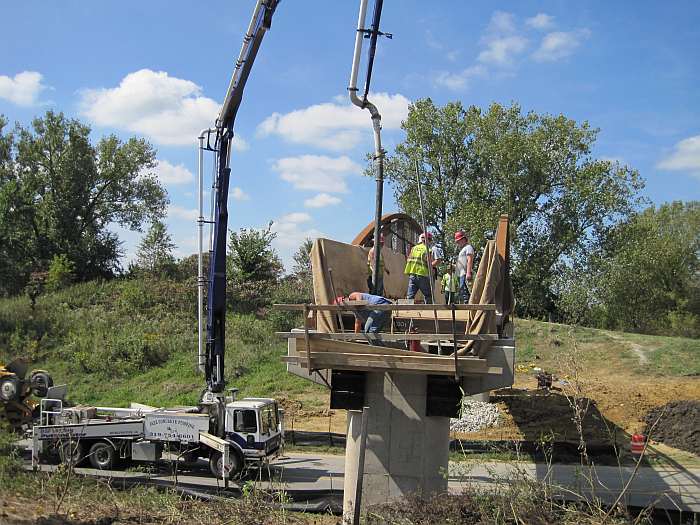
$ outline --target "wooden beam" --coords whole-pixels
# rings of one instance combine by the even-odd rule
[[[307,369],[311,375],[311,351],[308,325],[309,321],[308,319],[309,315],[309,309],[307,304],[303,304],[304,312],[304,332],[305,344],[307,355]]]
[[[451,357],[446,357],[441,361],[435,361],[435,358],[423,358],[410,356],[403,358],[392,355],[348,354],[325,353],[321,352],[312,354],[314,366],[319,369],[323,368],[371,371],[381,370],[406,372],[426,374],[454,375],[454,365]],[[459,358],[459,369],[460,375],[502,374],[504,370],[500,367],[491,367],[483,360],[466,360]],[[285,362],[299,364],[303,369],[305,365],[305,357],[303,353],[298,356],[286,356],[281,359]]]
[[[445,312],[449,313],[451,306],[442,304],[390,304],[370,305],[365,301],[350,301],[340,305],[319,305],[311,304],[307,305],[299,304],[274,304],[273,308],[284,311],[303,311],[306,305],[310,311],[327,311],[331,312],[361,310],[369,310],[403,312],[405,311],[412,312],[430,311],[430,318],[433,317],[432,311]],[[454,307],[458,311],[492,311],[496,309],[496,304],[461,304]]]
[[[310,344],[313,352],[357,353],[362,354],[374,354],[396,355],[400,356],[412,353],[402,349],[386,347],[343,341],[337,341],[325,339],[311,339]]]
[[[411,320],[417,320],[434,321],[434,315],[432,311],[398,311],[393,313],[393,318],[396,320],[400,319]],[[452,312],[448,310],[437,310],[437,316],[440,321],[452,322]],[[462,323],[466,322],[471,311],[457,310],[455,312],[455,321]],[[492,308],[485,308],[485,310],[492,310]],[[469,306],[479,306],[481,305],[467,305]],[[486,307],[491,305],[482,305]],[[459,305],[462,306],[468,306],[466,305]]]
[[[376,335],[383,341],[399,341],[416,340],[421,341],[454,340],[453,334],[407,333],[384,333],[380,332]],[[312,340],[326,340],[355,341],[368,340],[363,333],[346,332],[342,333],[311,333],[310,331],[309,336]],[[496,341],[500,337],[496,334],[466,334],[455,336],[458,342],[474,340],[485,341]],[[299,332],[276,332],[276,335],[286,339],[304,339],[306,334]]]
[[[415,352],[406,352],[402,355],[383,353],[365,352],[367,353],[345,352],[312,352],[311,356],[315,363],[316,358],[322,361],[336,360],[340,362],[351,361],[359,359],[363,360],[381,362],[406,363],[414,363],[418,366],[425,365],[448,366],[454,370],[454,364],[452,356],[438,356],[431,354]],[[488,368],[488,364],[487,360],[474,357],[465,357],[459,356],[458,363],[460,367],[464,366],[479,370]],[[306,357],[304,352],[300,352],[298,357]]]

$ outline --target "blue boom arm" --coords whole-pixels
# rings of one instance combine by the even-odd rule
[[[207,332],[205,374],[209,392],[223,392],[225,388],[224,366],[225,344],[226,290],[226,249],[228,214],[227,205],[230,175],[230,159],[235,117],[240,106],[244,89],[251,69],[264,35],[271,25],[272,17],[280,0],[258,0],[248,31],[245,36],[242,48],[221,110],[217,122],[216,196],[215,200],[213,241],[210,262],[208,288]]]

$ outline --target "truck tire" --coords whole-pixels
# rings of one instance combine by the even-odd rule
[[[104,441],[98,441],[92,445],[89,451],[89,457],[91,465],[96,469],[101,470],[111,470],[114,466],[116,459],[116,452],[112,445]]]
[[[238,453],[231,451],[229,454],[229,463],[226,469],[226,477],[230,479],[238,476],[242,469],[243,463]],[[211,472],[214,477],[218,479],[222,479],[223,458],[221,452],[215,451],[211,454],[209,463]]]
[[[83,445],[80,441],[74,441],[70,440],[59,444],[58,448],[59,456],[61,463],[70,467],[76,467],[84,460]]]
[[[54,385],[53,380],[47,372],[40,370],[38,371],[32,371],[30,378],[30,385],[33,393],[36,397],[43,398],[47,396],[49,388],[50,388]]]

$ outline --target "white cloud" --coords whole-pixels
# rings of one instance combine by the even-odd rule
[[[700,177],[700,135],[695,135],[680,141],[675,145],[672,153],[667,157],[659,162],[656,167],[660,169],[676,171],[687,171],[696,177]]]
[[[283,216],[278,220],[284,224],[298,224],[307,222],[311,221],[311,217],[308,213],[304,212],[294,212]]]
[[[346,193],[348,188],[345,178],[349,175],[361,174],[362,168],[347,156],[335,157],[312,155],[303,155],[296,157],[288,157],[279,159],[274,162],[272,169],[279,174],[282,179],[292,184],[295,189],[304,190],[311,190],[332,193]]]
[[[182,164],[174,165],[165,160],[158,160],[154,171],[160,181],[165,184],[184,184],[191,183],[194,179],[193,173]]]
[[[230,190],[230,194],[235,200],[240,201],[245,201],[250,199],[250,196],[239,187],[233,187],[231,191]]]
[[[341,201],[341,199],[337,197],[329,195],[328,193],[320,193],[315,196],[304,201],[304,206],[308,208],[320,208],[339,204]]]
[[[486,35],[482,40],[482,44],[485,44],[485,49],[478,54],[478,61],[487,64],[491,64],[499,66],[506,66],[511,64],[517,56],[524,51],[528,44],[528,40],[517,32],[515,16],[511,13],[496,11],[492,16],[486,31]]]
[[[511,13],[500,11],[495,11],[490,20],[487,30],[492,33],[511,33],[515,31],[516,24],[515,23],[515,16]]]
[[[0,99],[4,99],[19,106],[31,106],[37,104],[40,93],[47,88],[42,82],[43,76],[41,73],[33,71],[23,71],[12,77],[0,75]]]
[[[277,234],[276,238],[273,241],[273,245],[279,252],[285,266],[290,271],[293,264],[293,254],[306,238],[315,239],[319,237],[324,237],[324,234],[315,228],[304,226],[312,220],[308,214],[301,212],[294,212],[286,215],[274,220],[271,230]]]
[[[216,100],[203,96],[201,87],[191,81],[170,76],[166,72],[143,69],[128,74],[120,82],[118,86],[112,88],[86,89],[80,92],[80,113],[96,125],[121,129],[147,136],[156,143],[166,145],[191,145],[196,143],[196,137],[202,129],[212,125],[217,117],[220,107]],[[233,147],[240,150],[247,149],[247,144],[241,138],[235,137]]]
[[[259,136],[277,135],[289,142],[314,146],[320,148],[335,151],[351,150],[365,137],[371,136],[372,130],[368,112],[352,105],[347,99],[336,97],[335,102],[317,104],[284,114],[274,113],[265,119],[256,129]],[[382,118],[382,127],[387,130],[400,128],[401,122],[407,117],[410,101],[402,94],[371,93],[369,99],[377,106]]]
[[[528,27],[539,30],[545,30],[553,27],[554,23],[554,17],[551,16],[544,13],[538,13],[538,14],[525,20],[525,23]]]
[[[233,150],[241,152],[245,151],[249,149],[249,145],[247,141],[246,141],[238,135],[234,135],[234,136],[231,142]]]
[[[545,35],[538,49],[534,52],[532,56],[535,61],[542,62],[555,61],[566,57],[572,54],[575,49],[579,47],[583,40],[587,39],[590,35],[590,31],[586,28],[568,32],[559,31],[557,32],[551,32]]]
[[[486,44],[486,49],[481,52],[478,56],[478,60],[483,63],[501,65],[508,65],[512,63],[516,56],[524,51],[528,43],[527,39],[519,35],[510,35],[508,36],[489,38]]]
[[[438,86],[445,87],[450,90],[457,91],[462,90],[467,88],[472,79],[485,76],[486,74],[486,69],[480,65],[475,65],[456,73],[444,72],[440,72],[434,80],[434,83]]]
[[[180,206],[171,204],[168,207],[167,215],[169,220],[176,220],[195,221],[198,216],[198,210],[185,208]]]

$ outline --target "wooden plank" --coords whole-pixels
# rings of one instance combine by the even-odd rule
[[[394,320],[402,319],[409,320],[421,320],[430,321],[434,320],[434,315],[432,311],[427,312],[423,311],[398,311],[394,313]],[[452,314],[450,310],[437,310],[438,320],[452,322]],[[470,311],[456,310],[455,313],[455,320],[458,322],[463,323],[467,321]],[[491,310],[491,308],[486,308],[486,310]]]
[[[382,341],[399,341],[414,340],[423,341],[452,340],[455,338],[454,334],[398,333],[383,333],[378,333]],[[309,336],[312,340],[333,340],[344,341],[367,340],[363,333],[346,332],[344,333],[311,333],[310,331]],[[464,335],[457,335],[456,340],[460,342],[473,340],[486,341],[496,341],[500,337],[496,334],[466,334]],[[286,339],[304,339],[306,334],[299,332],[276,332],[276,335]]]
[[[312,352],[324,352],[347,353],[373,354],[396,355],[400,356],[409,353],[407,350],[378,346],[374,346],[366,344],[341,341],[325,340],[313,339],[311,342]]]
[[[378,369],[392,370],[380,361],[369,364],[361,359],[351,361],[351,364],[337,364],[320,366],[316,364],[317,368],[328,368],[348,370],[372,371]],[[454,367],[452,363],[448,366],[427,366],[424,364],[420,366],[405,367],[400,370],[403,372],[407,372],[427,374],[454,375]],[[461,376],[496,375],[503,375],[503,367],[496,367],[490,366],[479,370],[469,369],[460,370]],[[303,357],[295,356],[282,356],[282,362],[298,365],[305,369],[305,361]],[[411,365],[410,362],[405,365]]]
[[[363,301],[349,301],[341,305],[319,305],[311,304],[307,305],[299,304],[273,304],[274,309],[286,311],[303,311],[306,305],[310,311],[325,311],[334,312],[341,311],[364,310],[393,311],[396,312],[421,312],[426,311],[430,312],[430,318],[433,317],[432,311],[444,312],[448,312],[452,309],[450,305],[440,304],[392,304],[370,305]],[[496,309],[495,304],[461,304],[454,307],[458,311],[492,311]]]
[[[345,354],[366,354],[389,355],[402,356],[427,357],[445,359],[451,359],[446,356],[439,356],[425,352],[413,352],[406,350],[382,346],[364,344],[351,342],[316,339],[311,339],[310,344],[313,353],[327,352]],[[461,359],[470,360],[481,359],[473,356],[462,356]]]
[[[454,375],[454,365],[449,357],[447,363],[423,362],[423,359],[417,358],[410,360],[397,360],[395,356],[353,355],[318,353],[313,356],[315,367],[319,369],[324,368],[371,371],[378,370],[409,372],[427,374]],[[502,368],[468,362],[464,362],[460,358],[459,375],[503,374]],[[296,361],[301,367],[306,365],[302,355]],[[286,362],[294,362],[292,356],[282,359]]]
[[[311,351],[309,334],[308,321],[309,310],[308,305],[304,305],[304,328],[305,344],[307,355],[307,368],[310,374],[311,368]]]
[[[329,362],[350,364],[355,361],[361,360],[363,361],[399,364],[412,363],[417,367],[424,366],[436,366],[441,367],[443,366],[450,367],[454,373],[454,366],[452,357],[448,356],[436,356],[429,354],[411,352],[407,352],[403,355],[389,354],[366,353],[362,354],[358,353],[328,352],[312,352],[311,357],[315,363],[324,363]],[[484,370],[489,367],[486,360],[470,357],[465,358],[460,357],[458,361],[460,367],[465,367],[477,370]],[[299,357],[306,357],[304,352],[300,352]]]

